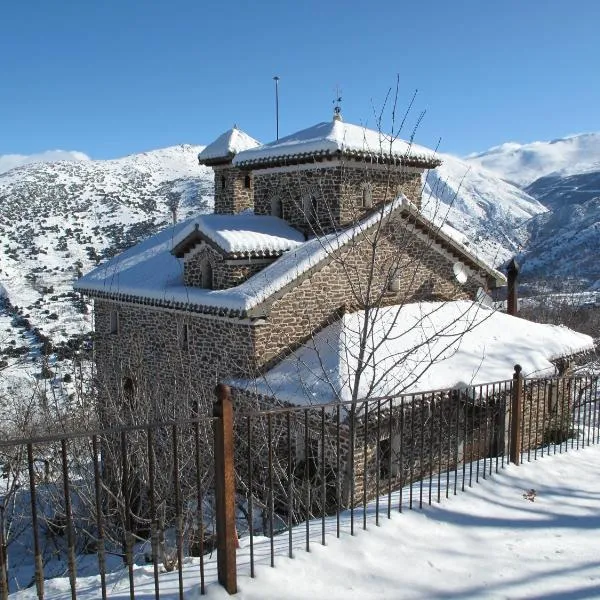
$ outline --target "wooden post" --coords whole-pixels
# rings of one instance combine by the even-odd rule
[[[230,387],[220,383],[215,390],[217,400],[213,406],[213,416],[217,418],[214,423],[215,490],[218,582],[226,589],[229,594],[237,593],[236,567],[235,492],[234,459],[233,424],[233,406]]]
[[[514,465],[520,465],[521,440],[522,420],[522,405],[523,383],[523,378],[521,374],[522,368],[518,363],[514,368],[511,408],[511,426],[512,424],[510,439],[509,459]]]
[[[517,316],[518,310],[518,305],[517,282],[519,271],[519,266],[514,257],[510,262],[507,267],[508,298],[507,299],[507,314],[513,316]]]

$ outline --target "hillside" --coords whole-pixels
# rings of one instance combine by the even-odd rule
[[[82,333],[91,330],[91,317],[88,308],[72,290],[73,280],[100,262],[163,228],[172,220],[172,208],[176,203],[178,220],[211,208],[213,171],[197,165],[198,146],[183,145],[107,161],[86,160],[33,163],[12,169],[0,175],[0,238],[3,244],[0,259],[0,296],[4,296],[0,313],[0,366],[10,366],[10,377],[0,368],[0,390],[16,375],[30,380],[33,373],[40,374],[39,351],[60,349],[79,347]],[[56,365],[56,354],[50,353],[50,366]]]
[[[589,133],[546,142],[536,142],[524,145],[509,143],[491,149],[486,152],[468,157],[468,162],[477,165],[483,165],[500,177],[520,183],[525,191],[549,209],[527,221],[521,234],[527,241],[520,254],[523,279],[531,282],[550,281],[553,287],[585,289],[600,287],[600,262],[597,257],[600,246],[600,133]]]

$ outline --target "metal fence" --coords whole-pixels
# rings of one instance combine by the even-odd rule
[[[497,473],[509,462],[533,461],[548,454],[567,452],[600,442],[598,377],[523,379],[518,368],[511,379],[457,390],[443,390],[333,404],[252,410],[239,400],[235,410],[228,386],[219,386],[214,416],[192,420],[0,442],[0,466],[4,483],[0,511],[0,599],[18,587],[36,586],[39,599],[44,597],[45,579],[69,573],[72,599],[77,597],[77,575],[99,571],[102,598],[107,597],[107,575],[119,567],[128,572],[130,597],[135,598],[134,563],[146,562],[154,568],[154,597],[160,597],[162,570],[177,572],[180,598],[184,597],[184,557],[195,556],[200,593],[205,593],[205,553],[217,549],[218,581],[232,594],[236,587],[236,562],[237,535],[246,539],[251,577],[259,560],[275,565],[277,555],[293,556],[300,548],[310,552],[311,545],[376,523],[397,513],[440,502]]]

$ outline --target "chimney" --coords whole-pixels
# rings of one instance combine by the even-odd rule
[[[518,308],[517,282],[519,271],[519,266],[514,257],[507,266],[508,289],[507,308],[507,314],[513,316],[517,316]]]

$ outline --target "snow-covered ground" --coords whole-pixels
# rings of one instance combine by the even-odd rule
[[[431,599],[526,598],[567,599],[600,598],[600,446],[589,446],[582,450],[547,456],[518,466],[510,465],[480,484],[422,510],[405,510],[401,515],[393,509],[391,520],[386,518],[387,500],[380,506],[380,527],[375,524],[373,503],[369,507],[367,531],[361,529],[362,513],[355,513],[355,536],[350,535],[349,514],[342,514],[340,540],[335,535],[335,516],[327,521],[326,547],[321,545],[321,522],[312,523],[310,553],[304,550],[304,524],[294,530],[294,559],[287,558],[287,534],[275,539],[275,568],[270,568],[269,539],[255,538],[256,577],[251,580],[249,568],[249,539],[243,538],[238,553],[238,596],[239,600],[348,599]],[[198,559],[188,559],[183,574],[184,598],[200,598]],[[136,598],[153,598],[152,565],[135,567]],[[206,561],[207,599],[230,598],[216,582],[216,564],[214,555]],[[110,598],[129,598],[127,572],[109,574],[108,594]],[[161,599],[170,600],[178,597],[178,573],[160,575]],[[99,599],[98,577],[77,580],[78,599]],[[46,581],[46,598],[70,598],[68,578]],[[10,596],[19,600],[36,598],[35,589],[31,588]]]

